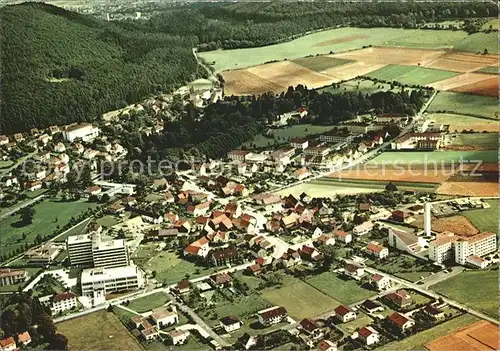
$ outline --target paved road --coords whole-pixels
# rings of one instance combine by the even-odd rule
[[[44,194],[42,194],[32,199],[27,200],[21,203],[15,205],[7,211],[0,214],[0,220],[5,218],[17,212],[21,209],[30,205],[42,199],[47,196]]]

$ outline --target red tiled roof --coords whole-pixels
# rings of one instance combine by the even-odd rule
[[[353,312],[348,307],[341,305],[340,305],[334,310],[336,315],[344,316],[345,315],[350,312]]]
[[[276,307],[276,308],[260,313],[261,318],[265,320],[275,317],[280,316],[286,315],[287,314],[287,310],[283,307]]]
[[[71,292],[63,292],[65,293],[60,293],[55,295],[53,299],[54,302],[57,302],[66,300],[76,298],[76,296],[78,296]]]
[[[306,319],[301,320],[299,324],[305,330],[309,332],[313,332],[314,330],[318,328],[318,327],[314,321],[308,318],[304,318]]]
[[[4,348],[11,345],[15,345],[15,342],[13,337],[9,337],[0,340],[0,345],[3,349]]]
[[[403,327],[409,320],[407,317],[397,312],[395,312],[389,316],[389,320],[391,321],[399,327]]]
[[[372,252],[380,253],[384,248],[385,247],[376,243],[370,243],[367,245],[367,249]]]

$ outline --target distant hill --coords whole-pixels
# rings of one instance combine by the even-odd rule
[[[198,44],[195,36],[173,36],[144,29],[138,24],[107,22],[61,9],[57,7],[40,3],[24,3],[19,5],[7,6],[0,9],[0,38],[2,45],[0,52],[1,71],[0,108],[0,134],[25,131],[31,128],[94,119],[104,112],[132,103],[157,90],[166,90],[196,77],[197,65],[191,49]]]

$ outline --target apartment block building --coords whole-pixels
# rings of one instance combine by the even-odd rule
[[[95,233],[92,235],[88,234],[68,237],[66,243],[66,244],[71,266],[88,266],[112,268],[114,267],[127,266],[130,262],[128,251],[125,241],[122,239],[118,239],[103,241],[99,233]]]
[[[468,238],[461,238],[455,242],[454,248],[455,250],[455,261],[463,266],[465,264],[469,256],[476,256],[480,257],[493,252],[497,249],[497,238],[495,233],[489,232],[485,232]]]
[[[10,285],[15,284],[21,283],[27,280],[28,279],[28,275],[26,271],[22,269],[17,269],[4,268],[0,269],[0,286]]]

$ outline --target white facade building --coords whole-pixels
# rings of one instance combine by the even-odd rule
[[[79,138],[86,142],[95,139],[99,134],[99,129],[91,124],[87,123],[82,123],[72,126],[70,126],[63,130],[63,138],[69,142],[73,142],[74,140]]]
[[[130,262],[127,247],[124,239],[114,239],[116,240],[105,241],[101,241],[94,243],[92,250],[92,255],[94,267],[103,267],[110,268],[124,266],[128,266]]]
[[[497,242],[496,233],[486,232],[474,236],[469,238],[462,238],[455,242],[454,246],[455,250],[455,261],[463,266],[467,261],[468,256],[476,256],[480,257],[493,252],[497,250]]]
[[[105,296],[110,293],[141,288],[145,285],[144,273],[138,267],[134,265],[129,266],[112,268],[93,268],[83,270],[81,276],[81,287],[82,295],[93,300],[93,306],[105,302]]]
[[[28,279],[28,275],[26,271],[22,269],[18,269],[2,268],[4,269],[0,269],[0,286],[10,285],[15,284],[21,283],[27,280]]]
[[[93,264],[92,247],[93,246],[92,237],[90,234],[81,235],[69,236],[66,241],[66,246],[71,266],[88,265]]]

